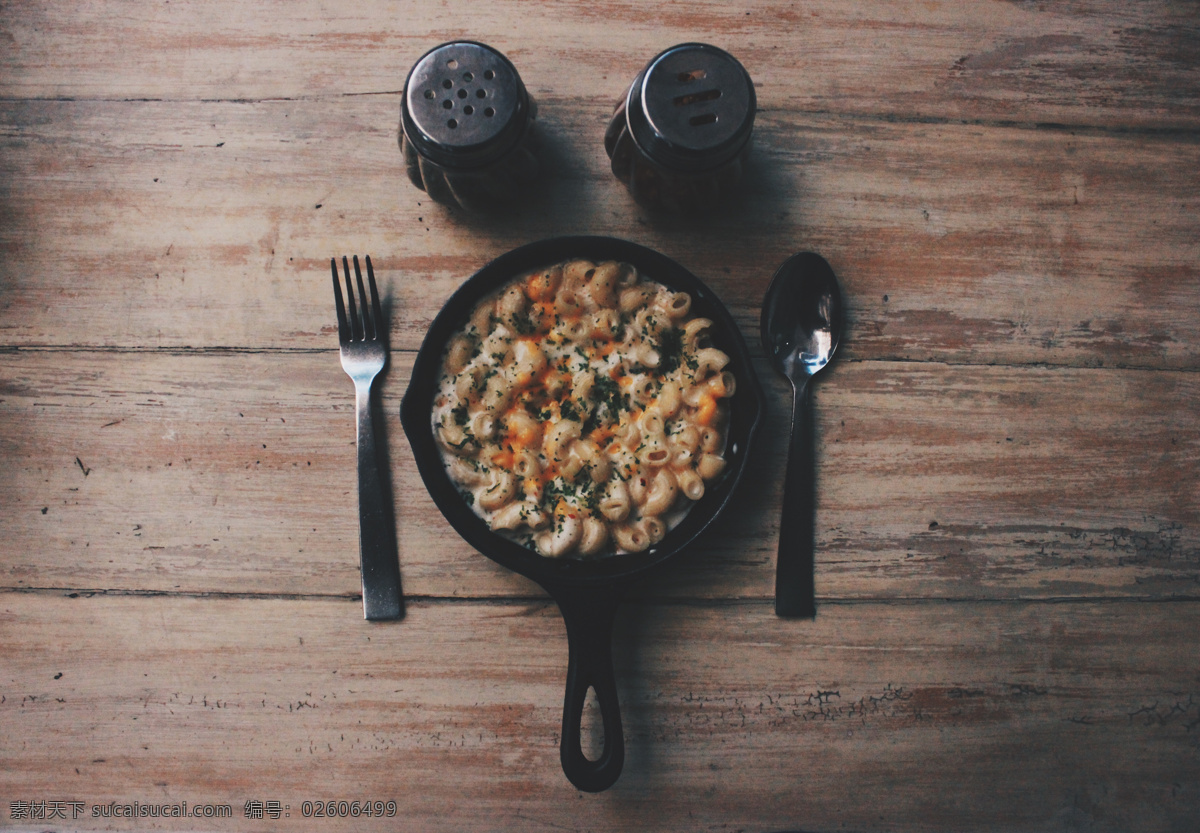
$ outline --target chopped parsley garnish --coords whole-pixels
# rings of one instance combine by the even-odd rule
[[[564,491],[566,485],[562,478],[554,478],[544,485],[542,494],[541,505],[551,510],[557,504],[558,498],[565,495]]]
[[[584,483],[580,489],[580,500],[587,509],[594,511],[598,510],[601,497],[597,484],[591,477],[591,468],[589,465],[579,474]]]
[[[511,315],[511,322],[514,330],[520,335],[531,335],[536,332],[536,328],[533,324],[527,312],[523,311]]]
[[[614,418],[621,412],[629,409],[630,405],[628,394],[623,394],[617,382],[606,375],[600,375],[595,378],[593,386],[593,395],[597,403],[607,409],[609,415]]]

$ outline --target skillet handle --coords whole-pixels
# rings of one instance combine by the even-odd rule
[[[588,792],[600,792],[612,786],[620,775],[624,761],[624,740],[612,658],[612,629],[622,590],[611,588],[556,588],[552,593],[561,611],[567,630],[569,654],[560,749],[561,764],[567,777],[578,789]],[[599,703],[603,729],[603,752],[597,760],[589,760],[582,750],[581,731],[584,705],[589,688],[594,690]]]

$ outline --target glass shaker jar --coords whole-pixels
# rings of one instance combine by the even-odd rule
[[[749,151],[757,100],[750,76],[734,57],[713,45],[687,42],[673,47],[657,55],[635,78],[624,98],[618,102],[603,141],[615,176],[626,185],[637,202],[647,208],[684,213],[697,213],[717,207],[735,190],[741,180]]]
[[[410,70],[402,95],[399,142],[410,181],[436,201],[475,212],[490,212],[512,202],[538,175],[538,162],[531,149],[532,129],[537,110],[515,67],[503,54],[484,44],[471,41],[454,41],[429,50]]]

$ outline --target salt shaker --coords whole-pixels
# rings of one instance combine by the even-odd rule
[[[750,147],[757,100],[750,76],[735,58],[719,48],[701,42],[676,45],[656,56],[636,77],[624,97],[618,102],[603,141],[615,176],[627,186],[637,202],[647,208],[684,213],[696,213],[717,207],[738,188]]]
[[[538,163],[531,146],[536,107],[513,64],[500,52],[480,42],[456,41],[437,46],[422,56],[408,73],[402,97],[399,142],[410,181],[436,201],[475,212],[491,212],[513,202],[538,174]]]

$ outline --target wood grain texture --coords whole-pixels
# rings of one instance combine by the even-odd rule
[[[1200,23],[1191,2],[665,2],[417,2],[21,0],[0,6],[0,825],[2,830],[353,830],[1022,831],[1195,831],[1200,804]],[[417,349],[444,299],[482,264],[522,243],[568,234],[604,234],[642,242],[688,266],[727,303],[755,353],[771,407],[743,489],[710,535],[630,595],[619,611],[614,651],[629,754],[622,780],[600,796],[575,792],[557,762],[567,644],[560,615],[538,588],[466,547],[439,515],[417,477],[396,416]],[[691,39],[730,49],[753,75],[759,107],[744,192],[716,215],[688,222],[645,213],[612,176],[600,141],[614,103],[652,54]],[[481,220],[439,207],[405,181],[396,137],[400,91],[407,69],[429,47],[467,35],[512,57],[537,101],[542,180],[511,213]],[[771,608],[789,396],[757,348],[760,300],[777,265],[804,249],[824,253],[841,279],[849,326],[837,360],[817,385],[817,619],[777,620]],[[352,387],[338,363],[327,263],[341,254],[371,254],[386,298],[393,351],[380,405],[399,526],[407,618],[383,625],[360,618]],[[134,802],[228,803],[230,819],[91,819],[90,806]],[[396,800],[395,819],[303,819],[303,801]],[[13,801],[83,801],[87,818],[18,818]],[[248,800],[287,804],[288,819],[246,819]]]
[[[430,47],[465,36],[494,45],[512,59],[533,92],[544,100],[614,100],[652,56],[675,43],[699,40],[715,43],[738,56],[755,80],[762,109],[971,120],[1195,129],[1200,123],[1200,28],[1189,4],[1156,0],[1132,9],[1116,0],[1077,4],[971,2],[898,4],[882,2],[793,4],[758,0],[732,5],[715,0],[667,5],[650,13],[637,2],[566,2],[536,7],[514,0],[475,5],[374,2],[339,11],[314,0],[286,4],[196,0],[138,8],[120,2],[75,2],[48,5],[18,4],[6,18],[0,48],[0,96],[26,98],[90,98],[194,100],[333,97],[400,90],[410,66]]]
[[[0,594],[0,639],[20,639],[0,682],[0,788],[7,798],[43,793],[92,805],[112,801],[230,803],[236,818],[209,823],[214,830],[264,829],[242,816],[246,800],[278,800],[291,806],[284,830],[628,830],[653,817],[656,830],[787,829],[1184,830],[1200,811],[1200,667],[1192,650],[1200,609],[1196,603],[1002,603],[833,605],[813,623],[779,621],[766,603],[625,607],[618,618],[616,661],[629,756],[622,778],[604,795],[581,795],[561,775],[556,748],[567,645],[553,605],[416,603],[402,624],[365,624],[353,602],[106,597]],[[328,798],[396,800],[398,820],[302,819],[301,802]],[[147,825],[188,830],[185,820]],[[268,781],[259,770],[264,760],[275,762]],[[140,827],[115,818],[107,829]]]
[[[956,366],[926,363],[844,362],[817,385],[819,451],[818,594],[826,598],[990,598],[1079,596],[1200,597],[1200,440],[1195,429],[1200,380],[1195,373]],[[9,475],[0,487],[9,538],[2,583],[5,587],[355,595],[359,590],[355,504],[353,394],[334,353],[33,352],[0,355],[0,421]],[[771,403],[758,452],[729,516],[693,548],[686,564],[645,588],[652,595],[763,599],[772,591],[789,399],[778,376],[760,363]],[[399,353],[382,389],[405,591],[418,597],[540,595],[534,585],[486,561],[457,537],[426,495],[397,419],[411,365]]]
[[[523,242],[566,234],[603,234],[635,240],[674,257],[712,286],[756,345],[758,309],[772,273],[793,251],[810,248],[826,254],[844,284],[851,327],[843,352],[857,358],[1188,368],[1200,367],[1200,303],[1195,193],[1200,186],[1200,144],[1141,134],[1117,136],[963,126],[860,123],[767,112],[759,121],[755,169],[738,205],[697,224],[644,215],[610,173],[600,143],[607,108],[564,106],[542,118],[546,171],[539,193],[511,217],[472,222],[435,204],[405,181],[396,140],[397,96],[378,96],[326,102],[192,103],[2,102],[6,222],[0,233],[7,255],[0,265],[1,332],[6,344],[327,349],[334,340],[328,257],[371,253],[393,309],[393,346],[415,350],[441,304],[464,279],[494,257]]]

